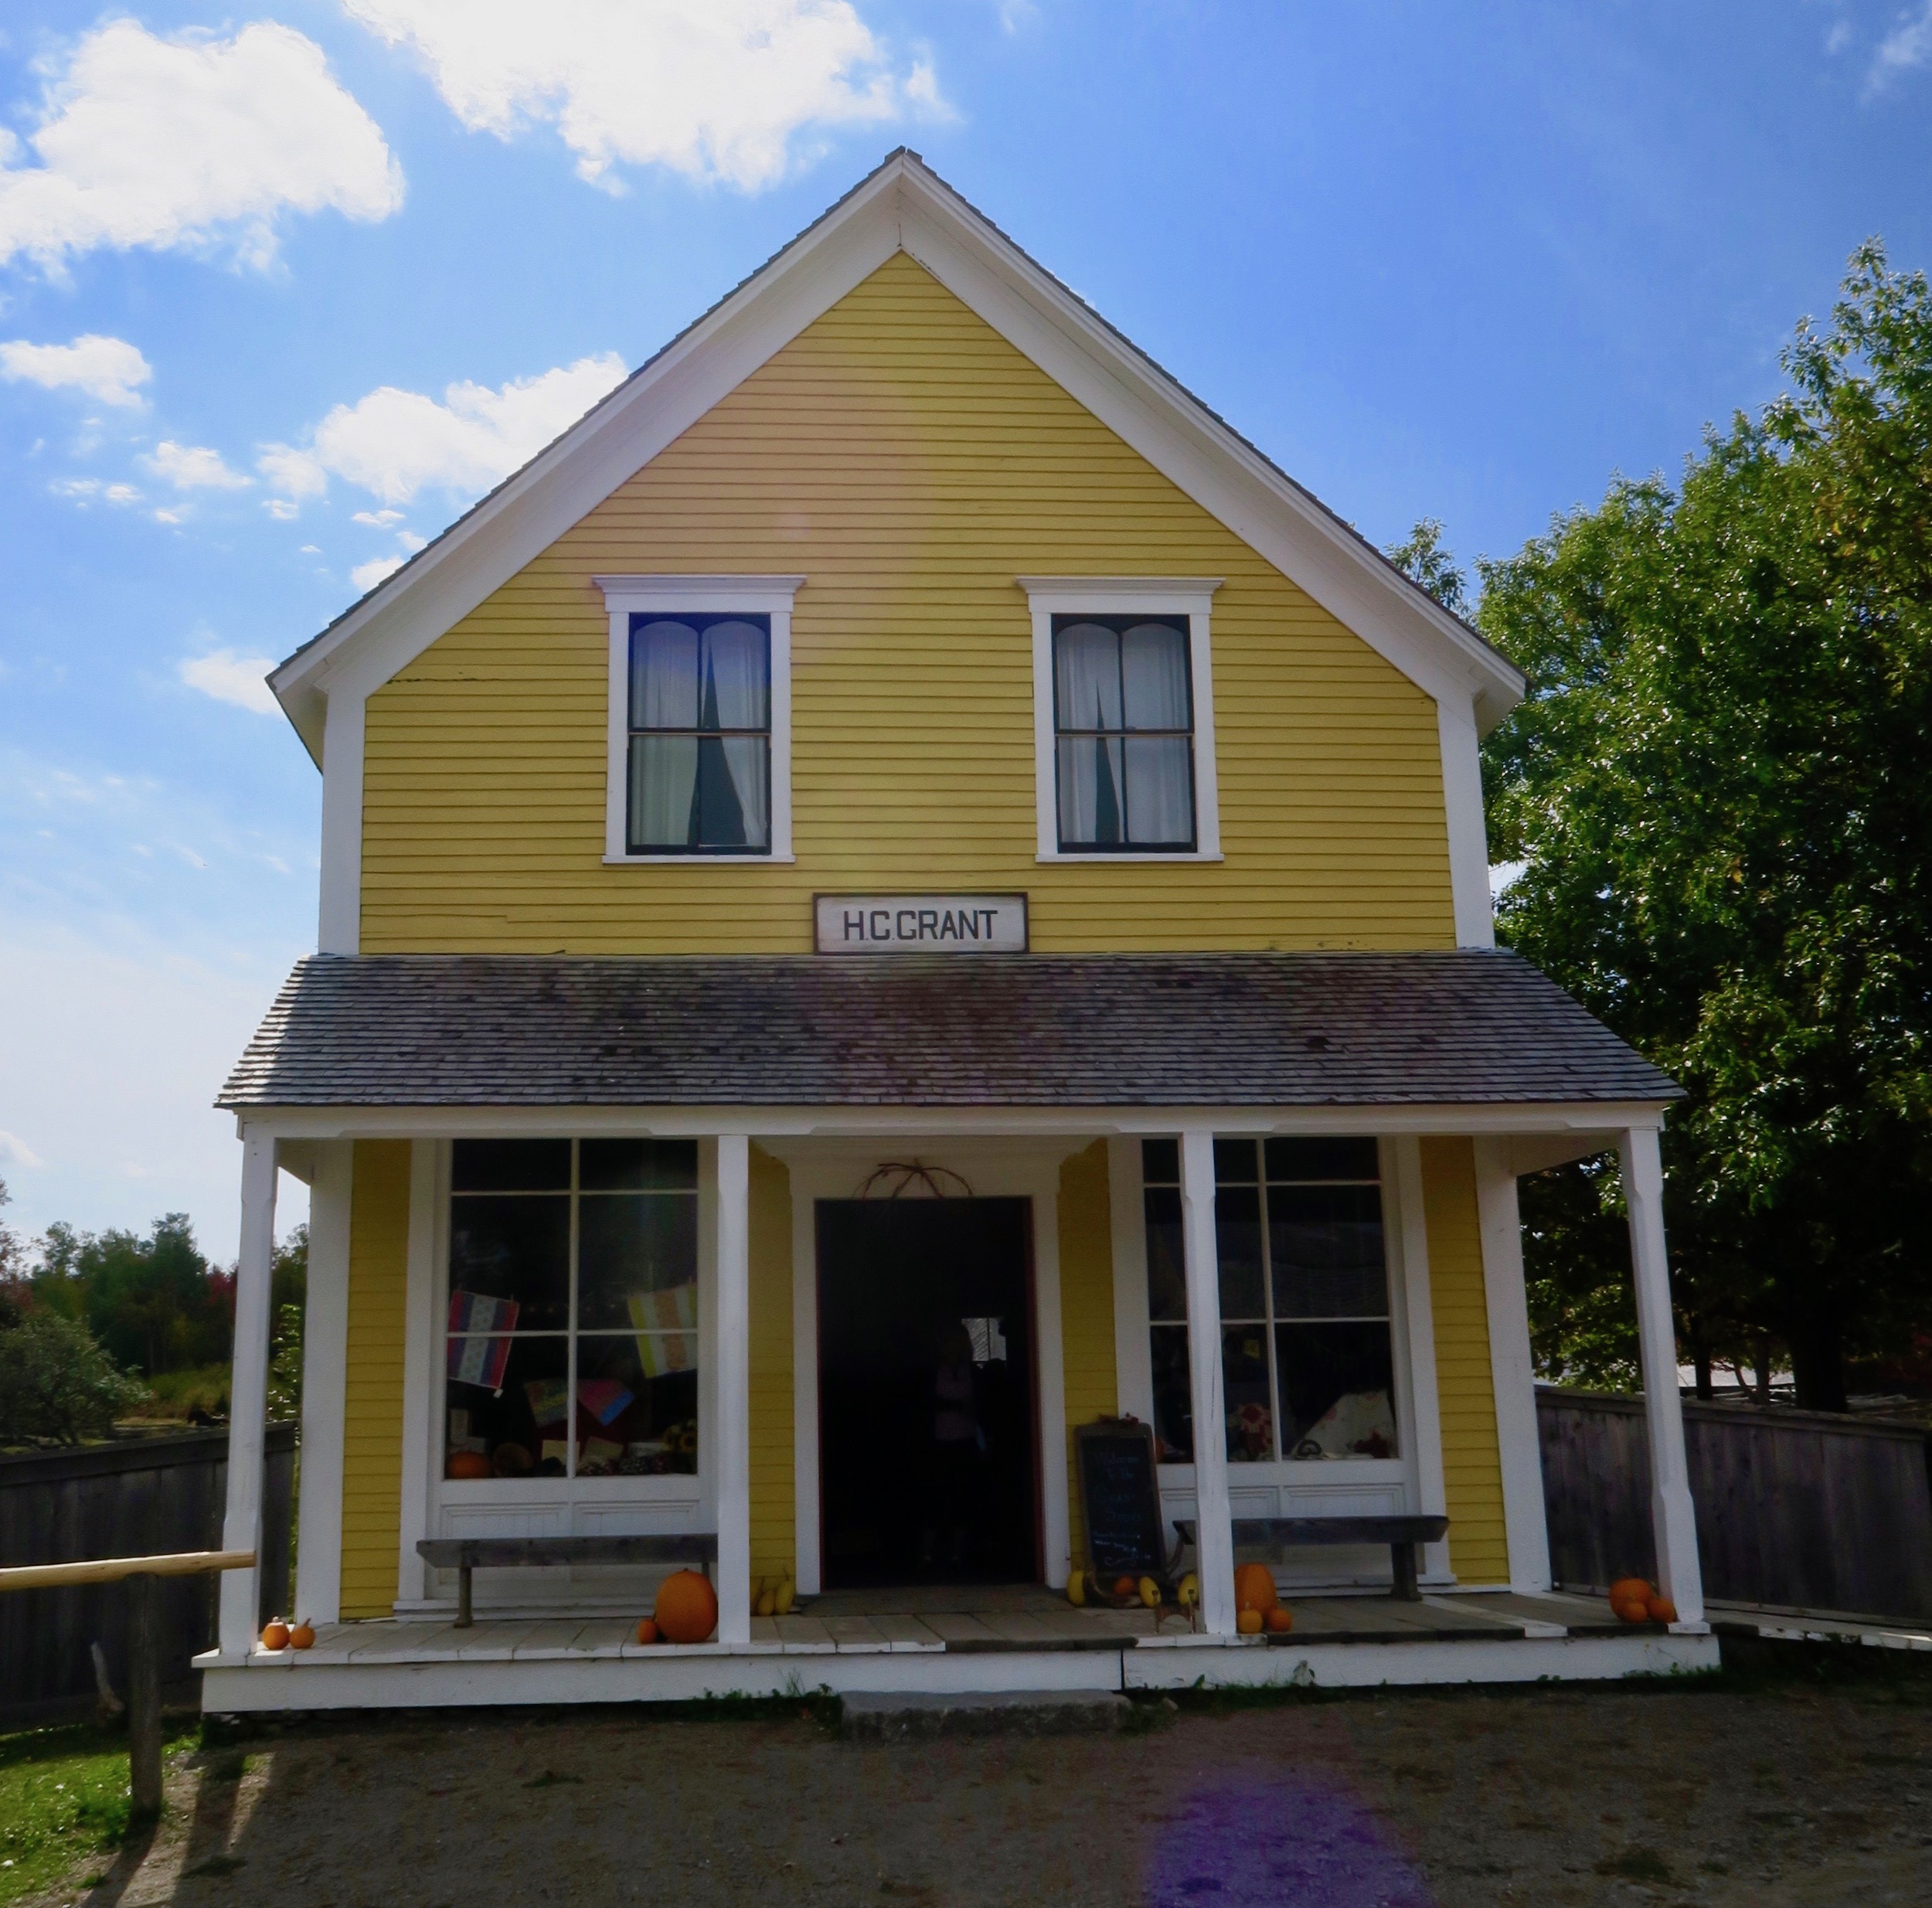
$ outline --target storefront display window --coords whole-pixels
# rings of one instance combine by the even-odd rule
[[[694,1141],[598,1140],[456,1141],[452,1149],[444,1472],[452,1480],[693,1474],[697,1464],[697,1159]]]

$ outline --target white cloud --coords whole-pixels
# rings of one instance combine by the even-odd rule
[[[390,44],[410,46],[425,60],[444,100],[465,127],[507,140],[532,122],[553,122],[586,180],[605,182],[614,165],[654,165],[751,191],[774,182],[787,171],[793,138],[806,128],[889,121],[910,114],[944,114],[933,70],[923,61],[899,72],[850,0],[342,0],[347,11]]]
[[[256,468],[277,496],[264,505],[277,520],[291,520],[298,515],[301,502],[326,495],[328,474],[311,453],[284,444],[273,443],[260,446]]]
[[[378,511],[359,511],[354,513],[352,520],[355,523],[379,529],[386,529],[402,521],[404,512],[393,509],[386,508]]]
[[[178,672],[183,683],[214,699],[261,714],[275,715],[279,708],[264,678],[275,665],[273,659],[264,656],[244,656],[224,647],[198,658],[182,660]]]
[[[1870,76],[1870,83],[1876,90],[1910,70],[1932,66],[1932,0],[1922,0],[1917,12],[1902,14],[1876,50]]]
[[[151,379],[152,369],[139,349],[124,340],[97,333],[78,336],[69,345],[36,345],[24,341],[0,342],[0,376],[9,380],[31,382],[49,389],[72,389],[109,406],[138,407],[145,401],[138,387]]]
[[[143,456],[139,461],[152,473],[171,484],[178,491],[199,489],[233,489],[251,486],[253,480],[227,467],[218,451],[209,447],[186,446],[164,440],[152,454]]]
[[[426,488],[472,495],[487,489],[527,462],[624,377],[624,365],[615,353],[606,353],[493,389],[465,381],[450,385],[440,403],[427,396],[385,385],[350,406],[337,406],[318,425],[308,459],[316,471],[332,473],[376,495],[387,505],[406,503]]]
[[[9,1131],[0,1129],[0,1163],[27,1168],[38,1168],[44,1164],[42,1159],[19,1138]]]
[[[355,219],[379,221],[401,206],[402,174],[373,121],[330,74],[323,50],[298,32],[276,23],[256,22],[226,40],[200,32],[163,39],[124,18],[84,36],[46,89],[39,127],[26,138],[39,164],[14,165],[23,141],[0,141],[0,261],[25,254],[56,270],[68,257],[99,247],[209,250],[227,243],[243,260],[260,267],[274,257],[281,216],[332,208]]]
[[[427,546],[428,539],[414,532],[406,529],[398,532],[398,541],[406,552],[411,554]]]
[[[299,506],[293,501],[281,498],[271,498],[264,500],[262,508],[275,520],[280,522],[292,521],[299,515]]]
[[[110,483],[97,478],[73,478],[58,481],[49,487],[54,495],[73,499],[84,505],[97,498],[119,506],[141,502],[141,492],[126,483]]]
[[[401,556],[374,559],[353,568],[351,572],[351,580],[359,593],[366,593],[401,568],[405,559]]]

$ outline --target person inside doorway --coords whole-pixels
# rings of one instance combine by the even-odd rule
[[[930,1571],[940,1563],[943,1537],[944,1564],[956,1572],[968,1564],[971,1534],[981,1522],[981,1470],[988,1444],[978,1410],[977,1371],[971,1333],[962,1320],[949,1326],[941,1342],[933,1385],[932,1431],[927,1519],[922,1536],[921,1568]]]

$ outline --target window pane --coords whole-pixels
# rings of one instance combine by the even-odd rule
[[[1185,737],[1128,737],[1124,745],[1127,838],[1135,845],[1186,847],[1192,842],[1194,833],[1190,743]]]
[[[1379,1177],[1376,1141],[1372,1138],[1270,1138],[1265,1142],[1267,1175],[1270,1180],[1376,1180]]]
[[[1192,1462],[1193,1451],[1188,1334],[1185,1327],[1166,1325],[1151,1328],[1150,1343],[1157,1461],[1172,1463]]]
[[[629,743],[628,846],[633,849],[656,847],[684,848],[696,845],[697,807],[696,800],[699,744],[693,736],[633,736]]]
[[[701,748],[719,748],[733,797],[730,815],[740,832],[736,845],[761,849],[768,845],[769,794],[768,785],[769,740],[764,736],[726,737],[720,743],[702,743]],[[704,815],[707,832],[711,825],[711,811],[708,805]]]
[[[1187,1316],[1181,1197],[1177,1187],[1149,1187],[1144,1192],[1145,1220],[1149,1318],[1154,1321],[1185,1321]]]
[[[461,1195],[451,1199],[450,1274],[451,1316],[458,1319],[458,1301],[472,1298],[513,1301],[518,1308],[513,1328],[519,1332],[564,1330],[568,1326],[570,1198],[566,1195],[530,1196]],[[499,1328],[510,1328],[506,1321],[493,1319]]]
[[[1246,1139],[1220,1139],[1213,1143],[1216,1184],[1253,1184],[1258,1178],[1257,1142]]]
[[[1275,1456],[1267,1356],[1267,1331],[1263,1325],[1226,1328],[1223,1332],[1223,1374],[1227,1414],[1226,1447],[1229,1461],[1271,1461]]]
[[[579,1204],[579,1323],[583,1330],[635,1326],[648,1329],[696,1329],[697,1203],[695,1195],[679,1193],[584,1195]]]
[[[1122,726],[1120,667],[1120,639],[1113,630],[1096,623],[1076,623],[1059,629],[1055,634],[1056,726],[1060,730],[1119,730]]]
[[[1388,1308],[1379,1189],[1375,1186],[1270,1186],[1267,1193],[1276,1314],[1280,1318],[1385,1317]]]
[[[697,1147],[695,1140],[593,1139],[580,1143],[579,1184],[586,1191],[696,1190],[697,1184]]]
[[[1163,624],[1143,623],[1130,627],[1121,638],[1125,726],[1131,730],[1187,730],[1189,726],[1189,702],[1186,638],[1179,630]]]
[[[1265,1310],[1260,1216],[1260,1197],[1258,1188],[1236,1186],[1221,1188],[1216,1195],[1216,1224],[1219,1278],[1220,1309],[1224,1319],[1260,1318]]]
[[[1063,738],[1058,743],[1060,827],[1061,846],[1118,846],[1122,842],[1121,744],[1118,739]]]
[[[1142,1171],[1144,1184],[1179,1184],[1179,1141],[1173,1139],[1147,1139],[1142,1142]]]
[[[453,1145],[452,1188],[456,1192],[535,1192],[567,1189],[570,1184],[570,1141],[458,1140]]]
[[[704,687],[697,726],[706,730],[768,729],[767,644],[765,630],[749,621],[732,620],[710,624],[703,635]]]
[[[507,1340],[508,1355],[500,1370],[494,1370],[483,1342],[459,1337],[451,1339],[445,1427],[447,1475],[459,1475],[475,1468],[475,1457],[483,1458],[491,1475],[505,1478],[564,1474],[566,1446],[568,1344],[564,1338],[519,1338]],[[457,1373],[478,1370],[501,1379],[495,1387],[470,1382]]]
[[[1382,1457],[1397,1455],[1389,1326],[1384,1322],[1284,1325],[1276,1328],[1277,1367],[1284,1419],[1283,1453],[1294,1458]]]
[[[630,725],[633,729],[693,729],[697,726],[699,711],[699,634],[695,625],[682,621],[662,619],[643,623],[634,618],[631,655]]]
[[[697,1464],[697,1338],[693,1333],[652,1335],[584,1336],[578,1341],[578,1379],[576,1423],[580,1474],[694,1474]]]

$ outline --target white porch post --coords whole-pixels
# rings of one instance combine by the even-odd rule
[[[1189,1130],[1181,1135],[1181,1182],[1192,1408],[1198,1566],[1203,1621],[1209,1633],[1228,1636],[1236,1633],[1233,1549],[1226,1449],[1226,1419],[1219,1297],[1213,1134],[1206,1130]]]
[[[277,1170],[276,1140],[245,1129],[230,1405],[230,1423],[223,1548],[260,1551],[267,1380],[270,1325],[270,1294]],[[219,1645],[225,1655],[245,1655],[252,1648],[257,1630],[257,1570],[253,1568],[225,1572],[220,1581]]]
[[[319,1143],[311,1188],[301,1408],[301,1477],[295,1610],[291,1613],[317,1622],[335,1622],[339,1617],[349,1291],[350,1204],[352,1193],[353,1143],[344,1141]]]
[[[1631,1128],[1620,1134],[1619,1143],[1628,1215],[1652,1480],[1652,1515],[1659,1585],[1683,1622],[1700,1622],[1705,1616],[1692,1501],[1689,1491],[1662,1207],[1662,1185],[1658,1132],[1653,1128]]]
[[[749,1643],[751,1609],[750,1579],[748,1287],[749,1267],[749,1141],[743,1134],[724,1134],[716,1141],[717,1211],[717,1423],[715,1434],[717,1471],[719,1641],[726,1644]]]

